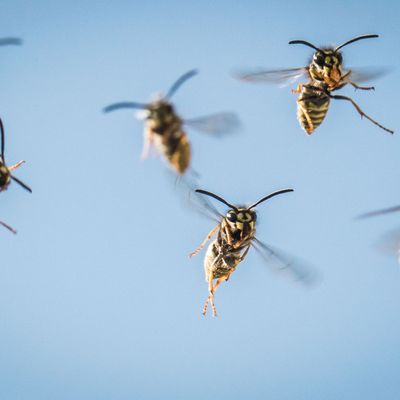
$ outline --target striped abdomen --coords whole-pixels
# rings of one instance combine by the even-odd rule
[[[164,137],[162,148],[162,152],[170,164],[179,174],[183,174],[189,166],[191,157],[190,143],[189,142],[186,133],[179,129],[168,137]]]
[[[307,134],[312,134],[317,127],[321,124],[325,117],[327,113],[329,107],[330,99],[325,93],[319,92],[313,89],[306,86],[303,86],[302,90],[298,99],[297,100],[297,117],[300,124]]]
[[[209,278],[214,279],[225,277],[229,277],[231,273],[235,270],[238,264],[243,260],[242,256],[244,252],[250,244],[250,241],[245,241],[239,248],[234,248],[226,243],[221,241],[217,238],[208,247],[204,262],[204,265],[206,281],[209,281]]]
[[[169,113],[162,119],[153,119],[149,120],[147,125],[148,135],[151,139],[152,143],[156,146],[157,150],[163,155],[169,164],[177,173],[182,174],[186,171],[190,164],[191,156],[190,144],[187,136],[182,127],[182,121],[173,113]]]

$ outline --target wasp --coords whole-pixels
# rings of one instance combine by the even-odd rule
[[[11,166],[7,166],[5,160],[4,151],[5,153],[5,139],[4,126],[2,121],[0,117],[0,136],[1,140],[0,159],[0,192],[7,189],[12,180],[16,182],[26,190],[32,192],[31,188],[14,176],[11,173],[19,167],[26,161],[22,160],[15,164]]]
[[[355,37],[336,47],[319,48],[309,42],[302,40],[292,40],[288,44],[303,44],[316,50],[309,65],[305,67],[282,70],[268,70],[237,74],[239,79],[249,82],[273,82],[282,84],[291,83],[302,77],[308,78],[308,82],[299,84],[296,90],[291,91],[298,94],[297,103],[297,117],[301,127],[310,136],[326,117],[331,99],[348,101],[353,105],[361,117],[364,117],[385,131],[393,135],[394,131],[385,127],[363,112],[352,98],[346,96],[331,94],[349,84],[356,89],[367,90],[374,90],[374,86],[366,87],[358,84],[381,74],[379,73],[367,73],[354,71],[350,69],[344,70],[341,49],[347,45],[360,40],[380,37],[376,34],[368,34]]]
[[[214,300],[214,294],[219,285],[223,282],[228,280],[237,267],[246,257],[251,247],[255,248],[268,263],[272,262],[281,269],[285,269],[289,268],[295,274],[297,279],[305,280],[309,280],[312,274],[309,268],[300,267],[299,264],[295,264],[287,255],[262,242],[255,237],[256,229],[257,214],[254,208],[260,204],[278,195],[294,191],[289,188],[276,191],[262,198],[248,207],[240,206],[234,206],[221,197],[211,192],[200,189],[195,190],[195,192],[214,198],[229,207],[228,212],[223,216],[208,202],[202,202],[213,215],[218,222],[217,226],[212,229],[203,242],[195,251],[190,254],[190,258],[198,253],[217,232],[216,238],[209,245],[205,256],[204,263],[205,279],[208,285],[208,296],[203,307],[203,316],[207,313],[208,304],[210,303],[212,308],[213,316],[217,315]]]
[[[216,114],[189,120],[183,120],[176,112],[174,107],[170,101],[171,98],[183,83],[197,74],[197,70],[191,70],[184,74],[175,81],[165,96],[159,96],[153,101],[149,103],[125,102],[121,102],[109,105],[102,110],[106,113],[121,109],[140,109],[144,111],[140,115],[145,118],[144,142],[141,159],[147,158],[150,147],[154,146],[158,153],[162,154],[171,168],[181,175],[185,173],[190,165],[191,157],[191,147],[184,126],[191,127],[207,133],[211,133],[220,134],[232,131],[238,127],[239,121],[234,113],[220,113]]]

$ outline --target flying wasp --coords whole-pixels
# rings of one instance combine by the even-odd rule
[[[197,254],[217,232],[217,236],[209,245],[205,256],[204,263],[205,279],[208,284],[208,296],[203,307],[203,315],[206,315],[209,302],[212,308],[213,316],[216,317],[216,308],[214,302],[214,294],[219,285],[223,282],[228,280],[237,267],[246,257],[251,246],[255,248],[270,266],[271,262],[280,269],[288,269],[295,274],[297,279],[306,280],[310,280],[311,274],[311,270],[305,268],[293,262],[292,258],[283,253],[260,241],[255,236],[257,215],[254,208],[261,203],[275,196],[293,191],[293,189],[284,189],[276,191],[262,198],[248,207],[240,206],[235,206],[229,203],[221,197],[208,191],[197,189],[195,192],[214,198],[229,207],[229,211],[223,217],[207,200],[202,203],[218,223],[216,227],[212,229],[203,242],[190,256],[191,257]]]
[[[191,148],[184,126],[191,127],[207,133],[220,134],[227,133],[237,128],[239,124],[238,119],[234,113],[220,113],[194,119],[184,120],[179,117],[170,101],[171,98],[184,82],[197,74],[197,70],[191,70],[179,77],[167,92],[165,97],[160,96],[150,103],[122,102],[112,104],[104,108],[105,113],[121,109],[139,109],[143,110],[142,116],[145,120],[144,141],[142,153],[142,159],[147,158],[150,147],[153,146],[161,154],[162,154],[168,163],[178,174],[183,175],[187,170],[190,164],[191,158]]]
[[[0,160],[0,192],[6,190],[11,182],[11,179],[17,183],[21,186],[27,191],[32,192],[31,188],[10,173],[12,172],[22,165],[26,161],[22,160],[15,164],[9,167],[6,165],[4,153],[5,149],[5,136],[3,123],[0,117],[0,135],[1,139]]]
[[[238,79],[249,82],[274,82],[280,84],[290,84],[302,77],[308,77],[309,81],[298,85],[297,89],[291,92],[299,94],[297,101],[297,118],[303,130],[310,136],[326,117],[331,99],[350,101],[360,115],[387,132],[394,133],[394,131],[385,127],[363,112],[351,97],[331,94],[349,84],[356,89],[367,90],[374,90],[374,86],[366,87],[358,84],[382,74],[378,71],[367,73],[349,69],[345,71],[343,67],[343,59],[342,54],[339,50],[347,45],[360,40],[379,37],[375,34],[368,34],[355,37],[336,47],[319,48],[305,40],[292,40],[288,44],[303,44],[316,50],[309,65],[305,67],[282,70],[264,70],[237,74]]]

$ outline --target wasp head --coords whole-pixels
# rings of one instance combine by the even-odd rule
[[[244,208],[238,208],[229,210],[224,218],[227,225],[232,233],[233,238],[237,240],[243,240],[249,237],[253,237],[255,232],[255,225],[257,216],[255,211]]]

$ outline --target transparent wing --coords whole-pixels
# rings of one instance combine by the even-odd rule
[[[232,133],[236,131],[240,128],[240,121],[238,117],[235,113],[227,112],[223,112],[193,119],[189,119],[184,121],[185,125],[196,130],[206,133],[219,135]]]
[[[381,236],[376,245],[377,250],[382,253],[389,256],[396,256],[400,265],[400,229],[396,229],[388,232]]]
[[[372,211],[361,215],[356,218],[358,219],[362,219],[377,216],[391,213],[400,211],[400,206],[396,206],[388,208]]]
[[[261,69],[257,70],[234,73],[234,77],[238,79],[246,82],[255,83],[272,83],[277,84],[281,86],[286,86],[292,84],[297,80],[302,77],[308,77],[308,67],[304,67],[300,68],[289,69],[271,70],[263,70]]]
[[[350,69],[351,73],[347,79],[355,83],[361,83],[371,81],[384,76],[388,74],[393,70],[389,67],[369,67],[365,68],[359,67],[361,68],[348,68],[347,71]]]
[[[217,223],[221,222],[222,215],[208,199],[207,197],[196,192],[192,190],[189,194],[189,198],[190,206],[196,210],[199,213],[207,218],[212,220]]]
[[[293,256],[281,250],[266,244],[255,238],[254,238],[251,244],[265,261],[274,271],[287,273],[296,280],[308,285],[315,283],[317,279],[317,273],[315,269]]]

